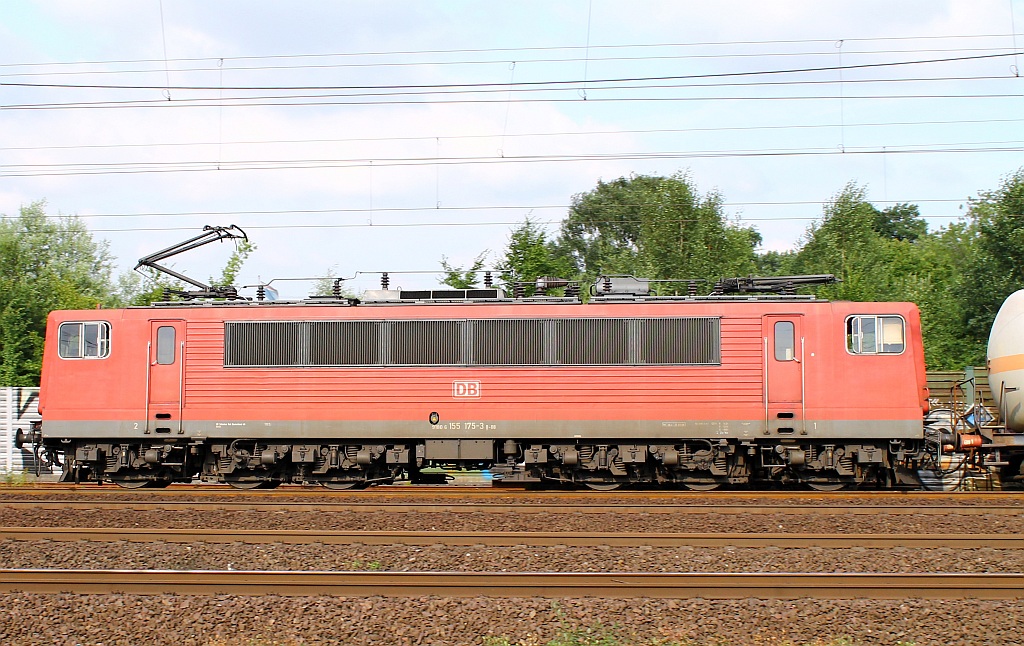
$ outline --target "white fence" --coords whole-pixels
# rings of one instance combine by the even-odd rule
[[[15,434],[20,427],[27,435],[30,430],[32,422],[40,419],[38,408],[39,388],[19,387],[0,387],[0,473],[18,472],[35,469],[35,459],[29,444],[19,450],[15,445]]]

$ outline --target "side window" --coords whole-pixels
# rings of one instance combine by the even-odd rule
[[[791,361],[795,359],[795,331],[794,324],[789,321],[777,321],[774,327],[774,352],[776,361]]]
[[[175,328],[171,326],[160,326],[157,331],[156,364],[165,365],[173,364],[175,360]]]
[[[848,317],[846,325],[847,349],[851,354],[901,354],[905,349],[906,344],[905,335],[905,324],[902,317],[893,315],[887,316],[860,315]]]
[[[110,323],[102,322],[67,322],[60,325],[58,332],[58,354],[61,358],[70,359],[102,359],[110,355]]]

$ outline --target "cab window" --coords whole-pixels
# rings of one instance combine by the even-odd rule
[[[70,359],[101,359],[109,356],[110,348],[110,323],[102,322],[65,322],[60,325],[58,333],[58,354],[61,358]]]
[[[847,349],[851,354],[899,354],[904,352],[906,344],[905,333],[905,323],[902,317],[893,315],[859,315],[848,317],[846,325]]]
[[[174,363],[175,359],[175,328],[171,326],[160,326],[157,331],[156,359],[156,363],[162,365],[169,365]]]
[[[795,327],[793,322],[787,321],[777,321],[774,326],[775,332],[775,359],[778,361],[793,361],[796,359],[795,354]]]

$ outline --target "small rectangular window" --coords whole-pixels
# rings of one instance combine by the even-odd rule
[[[905,323],[902,317],[894,315],[880,316],[868,315],[849,316],[846,326],[847,346],[849,352],[853,354],[901,354],[905,349]]]
[[[102,322],[67,322],[60,325],[58,332],[58,354],[61,358],[70,359],[74,358],[95,359],[108,357],[110,349],[110,323]]]
[[[795,360],[795,327],[793,322],[789,321],[777,321],[774,326],[775,338],[775,359],[778,361],[791,361]]]
[[[159,326],[157,332],[156,363],[162,365],[169,365],[174,363],[175,359],[175,328],[171,326]]]

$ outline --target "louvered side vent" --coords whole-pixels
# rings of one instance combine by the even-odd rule
[[[545,336],[546,320],[476,320],[470,322],[472,326],[472,361],[473,365],[494,366],[519,365],[543,365],[545,361]]]
[[[721,363],[720,318],[679,318],[677,319],[638,319],[637,342],[639,353],[638,362],[647,365],[715,365]]]
[[[306,345],[304,337],[305,322],[227,322],[225,326],[225,366],[299,366],[304,364],[303,351]]]
[[[390,364],[411,366],[420,365],[464,365],[462,336],[464,321],[399,321],[391,323],[390,340]]]
[[[369,366],[381,364],[380,331],[381,323],[370,321],[315,321],[309,323],[309,366]]]
[[[224,365],[228,367],[348,367],[371,366],[530,366],[553,365],[593,366],[612,365],[719,365],[721,361],[721,321],[717,317],[644,318],[503,319],[483,320],[336,321],[225,322]]]
[[[554,321],[556,356],[557,363],[565,365],[620,365],[629,363],[629,327],[626,319],[560,319]]]

